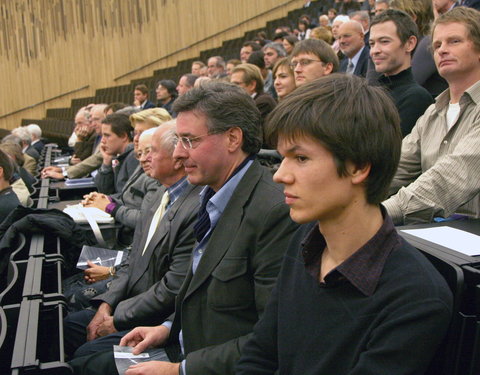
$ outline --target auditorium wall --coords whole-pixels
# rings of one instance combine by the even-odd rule
[[[247,31],[265,26],[267,21],[285,16],[289,11],[301,7],[303,0],[82,0],[0,0],[0,71],[1,83],[0,108],[0,128],[10,129],[19,125],[22,118],[43,118],[47,108],[69,107],[72,99],[93,96],[97,88],[127,84],[133,79],[151,76],[154,70],[176,65],[178,61],[198,56],[200,51],[220,46],[224,40],[240,37]]]

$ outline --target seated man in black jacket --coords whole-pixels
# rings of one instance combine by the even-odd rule
[[[244,347],[236,374],[389,374],[423,374],[449,326],[452,307],[451,293],[445,281],[428,260],[399,236],[390,218],[380,203],[386,194],[400,157],[401,139],[398,115],[388,96],[376,87],[368,86],[364,80],[348,75],[335,75],[316,80],[295,90],[272,112],[266,132],[284,158],[273,180],[284,184],[284,192],[292,220],[304,224],[291,241],[277,282],[264,313]]]

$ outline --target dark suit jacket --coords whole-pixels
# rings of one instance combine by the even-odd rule
[[[40,140],[34,144],[32,144],[32,147],[34,147],[40,155],[44,147],[44,145],[43,141]]]
[[[39,152],[34,148],[36,147],[29,145],[25,152],[25,153],[32,157],[38,162],[40,156]]]
[[[153,108],[157,107],[155,105],[155,104],[148,100],[141,106],[142,111],[143,110]]]
[[[465,3],[464,1],[463,6],[469,7],[473,8],[477,10],[480,10],[480,0],[465,0]]]
[[[172,360],[178,359],[179,347],[178,336],[182,328],[186,360],[186,374],[233,374],[233,367],[239,356],[241,347],[250,334],[264,308],[279,271],[281,261],[292,233],[298,226],[290,220],[288,206],[285,205],[281,186],[274,183],[270,172],[255,161],[241,180],[227,205],[212,234],[194,275],[190,264],[188,273],[176,300],[175,315],[168,344],[166,350]]]
[[[365,46],[361,53],[353,74],[357,76],[364,77],[366,77],[368,67],[369,53],[369,47]],[[341,72],[346,72],[348,64],[348,59],[346,56],[345,58],[341,60],[339,70]]]
[[[142,254],[146,241],[152,218],[160,203],[165,187],[159,189],[157,202],[139,222],[136,231],[128,266],[121,269],[112,283],[109,291],[93,299],[92,302],[106,302],[114,308],[114,324],[117,330],[130,329],[140,325],[154,325],[162,323],[174,310],[174,300],[186,274],[192,249],[195,241],[193,231],[193,226],[196,220],[199,206],[199,194],[201,187],[192,186],[188,187],[169,209],[160,222],[143,256]]]

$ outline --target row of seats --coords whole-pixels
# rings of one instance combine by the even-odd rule
[[[62,268],[64,258],[60,250],[60,241],[57,237],[40,234],[25,234],[17,233],[9,259],[6,277],[0,284],[0,373],[18,375],[27,373],[38,374],[72,374],[70,367],[65,361],[63,343],[63,320],[67,310],[65,298],[62,293]],[[39,180],[36,185],[35,199],[37,208],[47,208],[49,199],[49,180]],[[54,155],[53,145],[47,145],[42,154],[41,166],[49,166]]]

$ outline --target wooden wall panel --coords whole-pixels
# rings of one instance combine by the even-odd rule
[[[0,127],[11,129],[20,123],[21,118],[44,118],[46,108],[69,107],[71,99],[92,96],[98,88],[127,84],[133,79],[150,76],[154,70],[174,65],[179,61],[198,56],[200,51],[220,46],[224,40],[240,37],[247,31],[265,26],[267,21],[285,16],[288,12],[301,6],[303,0],[76,0],[0,0],[0,73],[1,81],[0,110]],[[156,60],[158,61],[136,72],[124,75]],[[188,50],[178,51],[193,44]],[[161,58],[173,53],[169,58]]]

